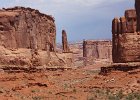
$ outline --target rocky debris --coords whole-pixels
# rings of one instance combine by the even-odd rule
[[[112,60],[112,42],[109,40],[95,41],[89,40],[85,41],[84,39],[83,44],[83,57],[85,58],[85,62],[86,66],[88,64],[92,64],[96,61],[94,60],[101,59],[108,59],[109,62],[113,61]]]
[[[120,19],[118,18],[114,18],[112,22],[112,43],[113,47],[112,51],[112,55],[113,59],[112,57],[114,63],[120,63],[135,62],[139,62],[140,60],[140,54],[139,50],[140,48],[139,44],[140,40],[140,35],[136,32],[137,26],[137,20],[136,15],[137,17],[135,9],[130,9],[125,11],[125,16],[120,18]]]
[[[29,67],[18,67],[10,66],[6,67],[8,66],[4,66],[1,68],[4,72],[9,73],[22,73],[20,72],[28,73],[39,72],[43,71],[42,70],[38,68],[37,70],[37,68]]]
[[[48,64],[47,66],[50,67],[59,68],[57,69],[61,68],[65,68],[74,67],[74,62],[73,53],[69,52],[71,53],[50,53],[51,57],[50,59],[51,59]]]
[[[32,52],[31,57],[32,55],[31,62],[31,67],[40,66],[41,66],[41,62],[39,54],[37,50],[38,49],[31,49],[31,54]]]
[[[39,83],[28,83],[28,87],[35,86],[44,87],[48,87],[47,84]]]
[[[67,34],[65,30],[62,30],[62,42],[63,52],[66,53],[70,52],[70,48],[69,47],[67,38]]]
[[[140,78],[140,71],[135,74],[129,74],[129,72],[114,71],[110,73],[110,74],[106,76],[98,75],[98,73],[96,70],[92,70],[80,68],[81,69],[75,69],[67,70],[63,71],[57,70],[54,72],[47,70],[41,72],[29,73],[23,73],[25,72],[17,73],[8,73],[0,74],[0,96],[2,100],[15,100],[15,99],[19,100],[21,99],[32,100],[34,96],[35,99],[43,99],[47,100],[48,99],[53,100],[51,99],[57,100],[58,98],[62,99],[61,98],[65,100],[70,99],[86,100],[91,98],[92,96],[92,100],[94,98],[98,100],[102,100],[106,99],[107,100],[111,98],[116,98],[120,100],[121,100],[121,95],[123,95],[122,99],[126,99],[127,95],[130,99],[132,94],[134,98],[135,96],[139,97],[135,94],[140,92],[140,81],[139,83]],[[95,69],[94,66],[93,69]]]
[[[104,67],[101,67],[101,71],[100,71],[100,74],[102,74],[102,75],[106,75],[112,72],[112,71],[123,71],[123,72],[134,73],[135,70],[140,68],[140,63],[139,62],[138,63],[133,62],[133,63],[113,63],[113,64]],[[131,72],[129,72],[130,70]],[[134,71],[133,70],[134,70]],[[133,71],[133,72],[132,71]]]
[[[54,71],[61,70],[59,71],[71,70],[72,68],[71,67],[63,68],[65,67],[55,68],[52,67],[48,68],[50,67],[45,68],[41,68],[40,66],[40,68],[30,67],[23,67],[9,66],[4,66],[0,68],[0,70],[3,70],[3,73],[24,73],[22,72],[27,73],[39,73],[45,71]],[[17,78],[8,79],[7,77],[6,81],[9,80],[11,81],[13,79],[14,80]]]

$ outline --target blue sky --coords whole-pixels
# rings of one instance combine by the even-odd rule
[[[57,28],[57,42],[61,42],[61,33],[62,29],[65,29],[67,33],[69,42],[70,41],[80,41],[84,39],[111,39],[112,34],[111,33],[111,27],[112,19],[115,17],[119,17],[124,15],[124,11],[127,9],[135,8],[134,7],[134,0],[1,0],[0,6],[1,8],[6,7],[4,8],[18,6],[32,7],[30,8],[38,9],[40,12],[48,14],[53,16],[54,18],[55,16],[55,21]]]

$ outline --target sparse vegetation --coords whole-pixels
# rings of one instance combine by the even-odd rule
[[[140,100],[140,93],[131,93],[126,96],[126,100]]]
[[[34,90],[36,89],[30,91],[33,93],[39,92],[39,90],[38,89]]]
[[[140,100],[140,94],[138,93],[130,93],[126,95],[123,95],[122,92],[117,93],[119,94],[113,95],[109,95],[108,98],[110,100]]]
[[[89,91],[90,94],[92,94],[88,96],[87,99],[88,100],[97,100],[95,99],[104,100],[140,100],[140,93],[135,92],[133,93],[126,94],[124,95],[122,90],[117,91],[119,92],[114,93],[113,90],[107,89],[95,89],[97,90]]]
[[[109,100],[121,100],[124,96],[122,91],[121,89],[118,93],[114,94],[110,94],[110,93],[107,95]]]
[[[87,100],[97,100],[93,97],[88,97]]]
[[[97,74],[93,72],[95,71],[89,71],[91,74],[85,73],[88,71],[78,69],[79,70],[71,70],[63,71],[58,71],[57,74],[61,74],[61,76],[57,76],[56,73],[52,73],[51,71],[47,71],[47,72],[48,77],[53,76],[53,78],[48,78],[47,80],[42,71],[41,75],[40,73],[29,73],[23,74],[25,73],[6,74],[2,74],[0,77],[0,81],[1,85],[0,90],[0,96],[2,96],[7,93],[7,97],[13,98],[17,98],[20,100],[47,100],[57,100],[58,98],[66,100],[140,100],[140,93],[134,90],[139,90],[139,88],[135,88],[127,87],[132,84],[133,84],[133,81],[138,82],[136,81],[140,78],[139,73],[129,75],[127,73],[115,72],[111,73],[107,76],[96,75]],[[113,82],[106,82],[106,80],[111,80],[113,76],[114,80],[115,78],[115,83]],[[41,86],[39,85],[42,84],[47,84],[47,87]],[[12,81],[10,79],[14,78],[12,77],[16,77],[16,80]],[[121,77],[126,77],[122,80],[126,82],[121,82]],[[20,84],[15,84],[15,83],[20,81]],[[118,88],[118,84],[120,85],[119,86],[124,88]],[[16,87],[15,91],[11,90]],[[34,84],[36,83],[41,83],[38,85]],[[69,78],[69,76],[71,72],[71,76]],[[95,74],[97,78],[94,77]],[[33,83],[29,85],[28,83]],[[129,92],[133,91],[133,93]],[[135,78],[138,77],[138,79]],[[23,79],[25,80],[20,80]],[[29,80],[32,79],[34,80]],[[132,83],[129,82],[131,81]]]
[[[45,97],[41,96],[36,96],[31,98],[34,100],[46,100]]]
[[[78,91],[74,88],[73,91],[75,93]]]

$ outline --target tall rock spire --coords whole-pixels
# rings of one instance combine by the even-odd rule
[[[135,5],[137,17],[137,31],[140,32],[140,0],[135,0]]]
[[[65,30],[62,30],[62,40],[63,52],[70,52],[70,50],[68,44],[67,38],[67,34]]]

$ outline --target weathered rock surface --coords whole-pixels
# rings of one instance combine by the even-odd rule
[[[30,49],[34,48],[42,50],[49,50],[54,51],[55,47],[55,43],[56,31],[55,25],[53,17],[41,13],[37,10],[35,10],[30,8],[18,7],[14,7],[16,8],[11,8],[0,10],[0,45],[4,46],[4,47],[12,49],[16,48],[30,48]],[[46,48],[48,44],[49,42],[50,44],[50,48]]]
[[[140,1],[138,0],[136,0],[136,12],[135,9],[126,10],[125,13],[125,17],[121,17],[120,19],[116,18],[113,19],[112,24],[112,40],[113,38],[112,42],[113,48],[112,52],[113,60],[114,63],[120,63],[135,62],[139,62],[140,60],[140,37],[139,32],[136,31],[139,31],[139,26],[140,26],[139,22],[140,18],[140,6],[139,8]]]
[[[111,62],[112,60],[112,42],[108,40],[98,41],[89,41],[91,40],[87,41],[89,40],[85,41],[84,39],[83,44],[83,57],[85,58],[85,62],[86,66],[88,64],[92,64],[96,61],[95,60],[99,59],[97,60],[105,59],[109,61],[107,62]]]
[[[70,52],[70,49],[68,45],[67,34],[65,30],[62,30],[62,43],[63,51],[64,53],[69,52]]]
[[[8,8],[6,9],[4,8],[0,10],[0,59],[0,65],[6,65],[25,66],[32,66],[30,67],[39,66],[50,66],[52,67],[59,66],[63,67],[69,65],[70,67],[72,60],[72,58],[70,58],[72,54],[65,54],[57,53],[56,50],[56,29],[54,19],[52,16],[40,13],[38,10],[36,10],[29,8],[20,7],[16,7],[14,8]]]
[[[20,63],[18,56],[19,57],[20,54],[21,58],[22,57],[24,58],[30,59],[30,62],[27,62],[32,66],[38,66],[43,64],[41,61],[41,59],[38,50],[44,51],[46,52],[45,56],[47,57],[46,63],[47,62],[49,61],[50,51],[55,51],[56,31],[55,23],[54,22],[54,18],[48,15],[43,14],[36,10],[29,8],[19,7],[17,7],[13,8],[9,8],[0,10],[0,46],[2,46],[10,52],[9,50],[19,51],[19,49],[30,49],[30,52],[28,55],[29,57],[26,56],[26,53],[24,54],[21,53],[17,56],[16,54],[10,57],[12,59],[16,58],[18,60],[14,60],[17,61],[13,63],[9,62],[4,64],[9,64],[20,65],[17,63]],[[4,59],[6,59],[7,61],[11,60],[7,58],[8,54],[7,56],[3,54],[3,58],[2,56],[1,61]],[[24,60],[22,58],[20,60]],[[29,51],[29,50],[25,50],[28,51]],[[16,56],[18,57],[14,57],[15,56]]]
[[[140,0],[135,0],[135,5],[137,16],[137,31],[140,32]]]

